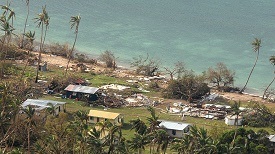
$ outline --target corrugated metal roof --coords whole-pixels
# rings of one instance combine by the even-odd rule
[[[161,127],[163,127],[167,129],[178,130],[184,130],[184,128],[187,128],[185,127],[190,126],[190,124],[177,122],[167,121],[163,121],[158,125]]]
[[[66,103],[67,102],[62,102],[50,100],[45,100],[31,99],[27,99],[27,100],[23,102],[21,106],[24,108],[25,108],[30,105],[34,106],[33,108],[36,110],[42,110],[51,106],[49,105],[52,104],[54,106],[58,105],[62,105]]]
[[[269,135],[268,137],[270,141],[271,142],[275,142],[275,135]]]
[[[78,85],[69,85],[63,90],[75,92],[79,92],[87,94],[93,94],[100,88],[86,86]]]
[[[96,110],[90,110],[88,116],[92,117],[96,117],[108,119],[113,119],[117,118],[120,114],[120,113],[109,112]]]

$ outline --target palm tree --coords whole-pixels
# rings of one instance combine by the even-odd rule
[[[131,130],[134,129],[135,129],[135,130],[137,133],[142,135],[146,133],[147,129],[147,127],[145,123],[139,118],[138,119],[132,120],[130,120],[130,122],[132,125]]]
[[[33,32],[30,31],[28,32],[22,36],[26,36],[29,44],[30,44],[30,49],[28,51],[28,55],[27,53],[28,57],[23,70],[22,71],[21,79],[25,73],[26,68],[29,61],[30,54],[30,50],[32,50],[34,39],[35,41],[35,31]]]
[[[258,60],[259,55],[260,51],[261,43],[261,39],[255,38],[253,42],[252,43],[253,48],[254,52],[258,53],[257,54],[255,62],[250,73],[246,82],[244,86],[240,92],[241,93],[243,93],[244,89],[245,90],[249,80],[252,74],[252,72],[253,72]]]
[[[79,120],[80,120],[81,123],[86,124],[88,123],[88,117],[89,119],[87,111],[77,111],[75,114],[76,119]]]
[[[109,130],[109,132],[107,138],[105,138],[106,140],[106,145],[110,146],[109,147],[108,152],[108,154],[115,152],[113,151],[120,151],[124,153],[127,151],[124,143],[125,140],[122,135],[122,125],[113,125]]]
[[[267,98],[266,95],[266,93],[270,86],[271,86],[275,79],[275,75],[274,76],[272,80],[266,88],[263,94],[263,99]],[[275,56],[271,56],[269,60],[274,67],[275,65]],[[274,71],[273,73],[275,74],[275,70]]]
[[[109,133],[110,129],[113,125],[109,120],[105,121],[104,121],[96,123],[97,128],[99,129],[102,136],[102,137],[106,137]]]
[[[239,116],[241,112],[240,108],[239,110],[240,106],[240,100],[238,103],[235,101],[232,107],[233,113],[232,117],[234,114],[236,116],[234,124],[236,127],[233,140],[232,139],[231,147],[234,147],[235,141],[237,135],[238,125]]]
[[[94,126],[91,131],[90,130],[87,142],[89,145],[91,154],[92,153],[102,153],[103,151],[104,141],[101,137],[101,134],[99,130],[97,130]]]
[[[30,11],[29,6],[29,0],[25,0],[27,7],[27,15],[25,21],[23,33],[23,37],[21,41],[20,47],[21,49],[24,48],[24,38],[26,30],[28,20],[29,14],[29,9]]]
[[[157,126],[158,126],[160,122],[158,120],[159,118],[156,114],[155,109],[151,106],[150,105],[147,109],[150,113],[150,117],[147,117],[147,121],[149,122],[149,128],[150,132],[151,132],[155,131]]]
[[[43,51],[43,47],[45,39],[46,34],[49,24],[49,19],[50,19],[46,10],[46,6],[44,7],[42,7],[42,13],[39,13],[37,17],[35,18],[34,18],[38,24],[37,25],[38,29],[39,28],[41,27],[41,31],[40,46],[38,62],[37,66],[35,82],[36,84],[38,81],[38,75],[41,59],[41,52]],[[45,35],[44,32],[44,25],[46,26],[45,31]]]
[[[28,153],[30,153],[30,135],[31,127],[36,125],[33,119],[34,114],[35,112],[35,108],[34,110],[31,106],[27,106],[27,108],[24,108],[23,111],[26,115],[26,117],[28,128],[28,133],[27,131],[28,135]]]
[[[163,129],[159,129],[158,131],[157,129],[154,135],[154,141],[157,145],[157,153],[161,153],[159,152],[161,151],[165,154],[167,148],[169,143],[169,137],[168,133],[164,130]]]
[[[142,153],[145,148],[145,146],[151,142],[151,136],[150,134],[146,134],[142,135],[137,133],[135,133],[134,137],[130,140],[128,142],[129,144],[129,148],[134,151],[136,151],[139,153],[137,154],[142,154]]]
[[[71,50],[69,54],[69,57],[68,62],[66,68],[65,77],[67,74],[67,72],[69,64],[72,58],[72,56],[76,42],[78,34],[78,30],[81,18],[79,14],[78,16],[72,16],[70,21],[71,25],[71,29],[75,27],[75,32],[74,30],[75,35],[75,39]]]
[[[149,129],[148,127],[149,133],[154,134],[154,133],[156,130],[156,129],[160,122],[158,121],[159,117],[157,115],[156,117],[155,109],[151,106],[150,105],[147,109],[150,113],[150,117],[147,117],[147,121],[149,122]],[[150,153],[152,152],[151,149],[152,151],[152,146],[153,142],[151,142],[150,147]],[[154,146],[153,149],[154,151]]]
[[[175,138],[172,142],[171,149],[177,151],[178,153],[179,154],[183,154],[190,153],[194,150],[190,148],[192,147],[192,140],[190,135],[184,135],[181,139],[179,138]]]
[[[12,34],[14,35],[13,31],[15,30],[11,24],[10,26],[9,20],[4,17],[4,18],[1,19],[1,30],[4,31],[5,34],[4,35],[2,42],[3,43],[2,46],[7,42],[6,52],[5,53],[4,60],[5,62],[8,52],[9,48],[9,44],[11,39]]]

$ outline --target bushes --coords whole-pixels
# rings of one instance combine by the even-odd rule
[[[100,55],[99,59],[103,62],[105,63],[107,68],[114,68],[118,67],[116,65],[116,59],[114,55],[111,51],[106,51]]]
[[[191,102],[195,99],[199,99],[206,94],[210,92],[210,88],[208,87],[206,83],[203,82],[203,78],[200,76],[195,75],[192,73],[187,75],[186,75],[181,78],[177,80],[172,80],[169,84],[168,86],[163,92],[164,97],[168,98],[183,99],[188,101]]]

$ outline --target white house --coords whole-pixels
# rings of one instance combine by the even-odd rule
[[[40,119],[44,119],[45,118],[47,114],[46,109],[49,108],[53,108],[53,113],[54,115],[58,115],[61,112],[65,112],[65,106],[66,102],[55,101],[51,100],[44,100],[32,99],[28,99],[22,103],[21,106],[23,109],[29,107],[27,106],[31,106],[33,110],[34,108],[35,110],[35,117]],[[23,111],[20,111],[20,113],[23,113]]]
[[[160,127],[164,128],[169,135],[169,136],[174,137],[180,138],[184,136],[184,134],[188,134],[191,126],[190,124],[178,122],[168,121],[161,121],[160,125],[159,123],[159,127]]]
[[[238,117],[238,121],[237,118],[237,116],[235,115],[227,115],[225,118],[225,124],[230,125],[235,125],[235,124],[239,126],[240,125],[242,125],[243,117],[239,115]]]

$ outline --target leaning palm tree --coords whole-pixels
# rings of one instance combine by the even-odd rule
[[[263,99],[267,98],[266,95],[266,93],[270,86],[271,86],[275,79],[275,69],[273,73],[274,73],[274,76],[272,80],[266,88],[263,94]],[[274,67],[275,65],[275,56],[271,56],[269,60]]]
[[[253,72],[258,60],[259,55],[260,51],[261,43],[261,39],[255,38],[253,42],[252,43],[253,48],[254,52],[258,53],[257,54],[255,62],[251,70],[247,80],[244,86],[240,92],[241,93],[243,93],[246,88],[247,85],[252,74],[252,72]]]
[[[66,77],[67,73],[69,64],[72,58],[72,56],[76,42],[78,35],[78,30],[81,18],[79,14],[78,16],[72,16],[70,21],[71,25],[71,30],[74,26],[75,28],[75,32],[74,30],[75,35],[75,39],[71,50],[68,56],[70,56],[67,58],[69,58],[67,63],[65,75]]]
[[[29,4],[29,0],[24,1],[26,2],[27,8],[27,15],[25,21],[23,33],[23,35],[20,45],[21,50],[24,46],[24,38],[26,30],[28,20],[29,14],[29,9],[30,11]]]
[[[35,83],[39,82],[38,81],[38,75],[41,59],[41,52],[43,51],[43,47],[45,38],[46,32],[49,25],[49,19],[50,19],[46,10],[46,6],[44,7],[42,7],[42,13],[39,13],[37,17],[35,18],[34,18],[38,24],[37,25],[38,29],[39,28],[41,27],[41,31],[40,46],[38,61],[36,73]],[[44,32],[44,26],[46,26],[45,31],[45,35]]]

